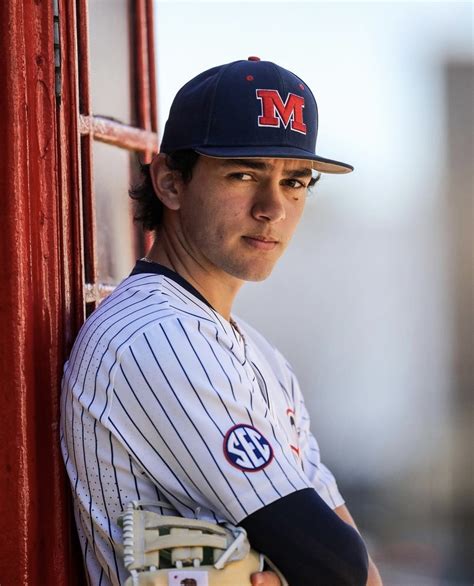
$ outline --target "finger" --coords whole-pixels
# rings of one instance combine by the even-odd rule
[[[260,572],[252,574],[251,579],[252,586],[281,586],[280,580],[276,574],[268,571],[263,571],[265,572]]]

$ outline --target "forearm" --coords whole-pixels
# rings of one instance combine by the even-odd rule
[[[251,514],[240,523],[247,531],[250,542],[255,549],[267,555],[285,577],[291,586],[306,586],[314,583],[316,578],[321,584],[336,586],[365,586],[367,582],[368,564],[366,549],[358,532],[330,509],[313,489],[308,488],[288,495]]]
[[[379,572],[375,564],[369,555],[368,575],[367,582],[367,586],[383,586],[382,580]],[[346,506],[343,505],[333,510],[340,518],[351,526],[358,531],[359,531],[355,523],[355,522]]]
[[[368,578],[367,582],[367,586],[383,586],[382,580],[379,572],[373,560],[369,557]]]

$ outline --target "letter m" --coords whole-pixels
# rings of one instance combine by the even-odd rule
[[[284,103],[278,91],[279,90],[257,89],[256,94],[257,98],[261,101],[262,113],[258,118],[258,126],[280,127],[281,121],[286,129],[290,123],[290,129],[306,135],[306,125],[303,121],[303,111],[305,104],[304,98],[293,93],[289,93]]]

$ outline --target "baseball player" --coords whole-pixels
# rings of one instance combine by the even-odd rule
[[[130,561],[131,524],[123,532],[119,520],[130,503],[145,502],[156,514],[245,530],[252,549],[265,555],[281,573],[259,570],[234,586],[249,584],[279,585],[285,580],[292,586],[381,585],[381,581],[329,470],[323,465],[298,382],[287,360],[259,333],[232,313],[232,303],[243,282],[265,280],[288,244],[302,214],[307,193],[321,173],[347,173],[352,166],[315,155],[318,115],[313,93],[299,77],[275,64],[253,57],[207,70],[188,82],[174,98],[159,153],[144,171],[144,184],[131,193],[137,204],[137,218],[157,236],[150,251],[83,325],[64,370],[62,395],[61,445],[73,492],[76,521],[90,585],[124,584],[132,567],[137,581],[137,566]],[[212,584],[199,574],[198,579],[176,573],[165,582],[132,582],[151,584]],[[148,563],[150,574],[159,569]],[[184,572],[181,560],[175,567]]]

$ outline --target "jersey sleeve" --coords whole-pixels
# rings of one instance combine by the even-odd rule
[[[291,586],[325,585],[336,586],[365,586],[367,582],[368,568],[368,557],[365,545],[357,530],[345,522],[333,511],[328,507],[314,489],[305,489],[289,495],[257,511],[242,521],[242,526],[246,529],[251,545],[267,556],[283,574]]]
[[[335,478],[331,472],[321,461],[319,445],[310,428],[310,418],[306,408],[303,396],[299,388],[298,382],[292,371],[290,371],[291,381],[291,387],[294,392],[296,425],[298,434],[300,455],[304,471],[306,475],[319,495],[325,502],[328,506],[334,509],[344,504],[344,500],[339,491]]]
[[[110,401],[105,423],[146,475],[175,507],[181,515],[207,517],[237,523],[255,511],[293,492],[313,486],[313,482],[296,462],[259,386],[254,373],[240,345],[210,321],[174,316],[140,333],[122,352],[111,374],[109,387]]]

